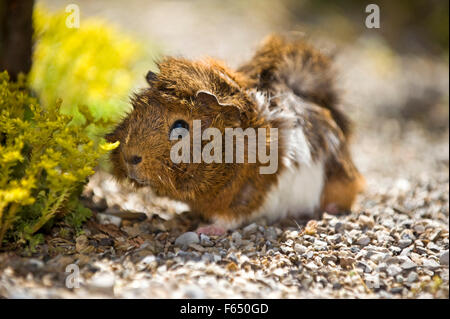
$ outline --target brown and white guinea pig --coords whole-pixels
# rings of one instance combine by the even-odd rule
[[[191,209],[211,221],[210,225],[198,228],[196,232],[212,235],[219,235],[259,217],[266,217],[272,221],[288,216],[312,218],[315,213],[326,211],[333,213],[349,211],[358,193],[363,190],[364,180],[352,161],[348,146],[351,130],[351,122],[338,108],[339,101],[334,84],[334,76],[330,60],[303,40],[288,40],[280,36],[274,35],[267,38],[252,59],[235,71],[212,59],[197,61],[168,57],[158,63],[159,73],[148,72],[147,77],[148,87],[142,90],[132,98],[133,109],[106,139],[111,142],[120,141],[120,145],[111,155],[114,175],[120,179],[128,179],[137,186],[150,186],[157,195],[164,196],[187,203]],[[171,148],[179,141],[170,138],[174,131],[181,127],[189,131],[193,129],[193,120],[201,120],[201,130],[211,127],[219,129],[223,133],[226,128],[254,128],[277,129],[277,170],[272,174],[260,174],[260,167],[266,165],[258,159],[255,163],[196,162],[176,163],[170,157]],[[275,134],[265,134],[265,145],[274,141]],[[203,140],[202,147],[209,141]]]

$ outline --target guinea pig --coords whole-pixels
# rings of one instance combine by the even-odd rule
[[[146,77],[148,86],[131,97],[132,110],[106,139],[111,142],[120,141],[120,145],[112,152],[113,174],[119,179],[128,179],[137,187],[149,185],[155,194],[187,203],[193,212],[200,214],[212,223],[197,229],[198,234],[220,235],[262,216],[272,222],[288,216],[310,218],[321,212],[337,213],[350,211],[356,197],[363,189],[365,182],[352,160],[349,150],[352,123],[341,110],[331,60],[302,39],[289,40],[281,36],[272,35],[265,40],[252,59],[234,71],[214,59],[194,61],[181,58],[167,57],[158,63],[159,73],[149,72]],[[231,141],[226,136],[230,128],[239,128],[248,135],[231,135],[232,147],[246,140],[240,162],[237,153],[224,148],[214,149],[213,160],[201,159],[205,153],[211,155],[211,140],[215,140],[219,146]],[[264,149],[256,155],[249,142],[258,139],[253,144]],[[216,134],[204,136],[208,128],[214,128]],[[267,160],[267,150],[270,150],[271,164]],[[180,151],[185,152],[183,160],[179,160]]]

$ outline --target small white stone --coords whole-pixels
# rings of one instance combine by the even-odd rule
[[[178,237],[175,242],[175,245],[179,247],[183,247],[185,248],[192,244],[197,244],[200,242],[199,237],[195,232],[186,232]]]
[[[96,217],[98,222],[103,225],[108,224],[112,224],[118,227],[120,227],[122,220],[120,217],[108,214],[98,213],[97,212]]]
[[[423,266],[427,268],[433,269],[438,268],[440,267],[439,262],[438,264],[435,260],[431,259],[425,259],[423,263]]]
[[[418,274],[417,273],[413,271],[414,272],[410,272],[410,273],[407,278],[408,279],[406,279],[408,283],[412,283],[416,281],[417,281],[418,277]]]
[[[303,254],[307,251],[307,247],[304,246],[300,244],[296,243],[294,246],[294,250],[299,254]]]
[[[236,231],[232,233],[231,237],[233,242],[236,246],[240,246],[242,242],[242,235],[237,231]]]
[[[210,247],[214,245],[214,243],[210,240],[209,236],[208,236],[204,234],[200,234],[200,244],[203,246]]]
[[[253,223],[249,225],[244,228],[243,227],[243,232],[244,236],[247,236],[252,234],[256,232],[258,228],[258,225],[254,223]]]
[[[115,277],[113,273],[107,272],[101,272],[96,274],[90,279],[89,285],[93,287],[93,288],[102,289],[109,290],[107,289],[112,289],[115,283]]]
[[[449,266],[449,250],[445,250],[447,251],[443,251],[440,256],[440,264],[442,265]]]
[[[405,270],[409,270],[417,267],[417,264],[412,261],[412,260],[407,257],[403,260],[405,261],[401,264],[401,268]]]
[[[311,270],[317,270],[319,268],[315,263],[311,261],[310,263],[309,261],[309,263],[305,265],[305,267]]]
[[[362,236],[358,239],[357,243],[362,246],[367,246],[370,242],[370,238],[367,236]]]
[[[399,274],[401,273],[402,269],[396,265],[391,265],[387,268],[387,272],[390,276],[394,277]]]

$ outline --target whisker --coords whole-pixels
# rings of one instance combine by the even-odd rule
[[[163,160],[161,163],[173,171],[174,168],[178,170],[180,172],[187,175],[192,178],[194,177],[193,175],[188,173],[180,168],[176,166],[170,166],[166,163]]]

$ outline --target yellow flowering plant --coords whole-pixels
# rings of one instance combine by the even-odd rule
[[[11,83],[6,72],[1,72],[0,77],[0,245],[6,240],[12,240],[17,244],[32,241],[35,235],[43,226],[52,222],[55,217],[66,217],[77,227],[90,215],[90,211],[82,206],[78,199],[87,178],[93,174],[99,158],[119,145],[107,143],[103,140],[96,144],[86,134],[86,126],[92,124],[87,121],[83,124],[73,124],[72,117],[60,113],[61,102],[43,107],[30,95],[25,87],[23,77],[16,83]]]
[[[150,69],[155,69],[154,59],[158,54],[158,50],[154,44],[146,42],[145,46],[133,37],[120,31],[115,27],[104,21],[97,18],[82,18],[79,28],[67,28],[66,21],[68,14],[64,11],[52,13],[38,4],[33,13],[33,20],[35,32],[34,41],[33,65],[29,77],[30,86],[38,95],[41,103],[44,107],[54,103],[59,97],[65,102],[61,107],[61,113],[71,115],[75,124],[90,122],[86,127],[89,136],[97,142],[99,136],[103,136],[130,108],[128,97],[133,88],[143,83],[146,72]]]

